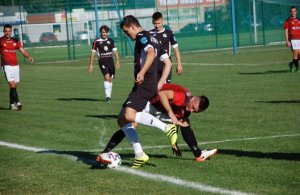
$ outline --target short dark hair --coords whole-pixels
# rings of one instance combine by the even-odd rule
[[[155,21],[163,18],[162,13],[160,12],[156,12],[152,15],[152,19]]]
[[[105,32],[109,32],[109,27],[105,25],[102,25],[100,28],[100,32],[101,32],[103,28],[105,31]]]
[[[133,25],[137,27],[141,27],[139,21],[132,15],[128,15],[126,16],[125,16],[120,24],[120,26],[122,29],[124,25],[125,26],[128,27]]]
[[[198,96],[200,99],[199,108],[199,112],[201,112],[207,109],[209,105],[209,100],[206,96],[202,95],[204,96]]]
[[[3,29],[7,28],[11,28],[12,30],[12,25],[8,24],[5,24],[3,28]]]
[[[291,5],[290,10],[295,9],[297,10],[298,9],[294,6],[292,6]]]

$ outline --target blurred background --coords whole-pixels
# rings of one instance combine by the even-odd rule
[[[300,6],[300,0],[147,0],[143,1],[139,0],[29,0],[1,0],[0,7],[0,22],[1,28],[6,24],[13,24],[13,36],[21,41],[24,47],[33,50],[39,61],[68,60],[72,60],[80,58],[87,58],[90,54],[91,45],[99,33],[97,28],[102,25],[106,25],[110,27],[110,35],[115,41],[121,56],[131,56],[132,54],[129,43],[119,27],[120,20],[123,16],[131,14],[137,17],[144,29],[149,30],[153,29],[151,16],[155,11],[159,11],[163,13],[165,27],[172,30],[175,34],[180,46],[180,51],[186,52],[213,49],[228,48],[233,48],[233,25],[236,29],[236,43],[237,47],[278,44],[285,44],[283,25],[286,18],[289,17],[289,9],[291,5]],[[44,52],[39,55],[40,48],[44,48],[51,57],[43,56]],[[235,20],[231,17],[234,11]],[[234,10],[232,10],[232,3],[234,3]],[[2,29],[0,35],[3,36]]]

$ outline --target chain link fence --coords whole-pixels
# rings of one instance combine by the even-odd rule
[[[119,26],[118,10],[122,17],[129,14],[136,16],[139,20],[144,29],[149,30],[153,28],[151,15],[156,11],[163,12],[165,27],[173,30],[179,43],[181,51],[191,51],[224,48],[229,48],[233,46],[232,31],[232,19],[231,0],[149,0],[145,1],[135,0],[54,0],[50,1],[46,0],[3,0],[0,4],[0,26],[8,23],[13,25],[13,36],[21,40],[24,47],[28,49],[37,60],[43,62],[87,58],[90,54],[92,44],[97,35],[97,26],[106,25],[110,27],[110,37],[114,39],[118,48],[119,52],[122,56],[132,55],[129,45]],[[289,9],[291,5],[300,6],[300,2],[296,0],[234,0],[235,6],[235,23],[237,35],[237,47],[274,44],[280,44],[284,42],[284,37],[283,24],[286,18],[289,17]],[[96,22],[96,12],[98,19],[98,25]]]

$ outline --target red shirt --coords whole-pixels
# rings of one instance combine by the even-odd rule
[[[293,18],[291,17],[287,19],[284,24],[284,29],[288,29],[289,39],[289,40],[300,39],[300,19],[296,18]]]
[[[184,118],[187,114],[189,114],[185,109],[186,105],[189,103],[190,99],[192,96],[191,92],[185,88],[181,86],[173,84],[164,84],[160,91],[168,90],[172,90],[174,94],[174,95],[173,99],[169,101],[169,102],[174,113],[176,117],[180,118]],[[161,112],[166,112],[166,111],[160,102],[159,97],[157,94],[151,101],[151,105],[152,103],[157,109],[163,111]]]
[[[21,42],[13,38],[8,39],[4,36],[0,38],[0,46],[1,62],[1,66],[7,65],[16,66],[18,65],[18,59],[17,61],[16,51],[20,48],[22,47]]]

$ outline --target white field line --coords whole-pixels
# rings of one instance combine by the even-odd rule
[[[125,172],[128,173],[156,181],[162,181],[173,184],[185,187],[190,188],[201,191],[215,193],[223,194],[238,195],[242,195],[251,194],[249,193],[245,193],[245,192],[229,190],[221,188],[215,187],[209,185],[205,185],[200,183],[188,181],[173,177],[157,174],[147,173],[142,171],[124,167],[120,167],[114,170]]]
[[[229,190],[200,183],[188,181],[173,177],[159,174],[154,174],[128,168],[124,167],[120,167],[113,170],[118,171],[120,171],[142,177],[156,181],[161,181],[181,186],[184,187],[191,188],[200,191],[223,194],[238,195],[246,195],[250,193],[246,193],[239,191]],[[3,146],[24,150],[36,152],[52,153],[50,149],[32,147],[18,144],[1,141],[0,140],[0,145]],[[65,156],[69,159],[77,161],[79,157],[68,154],[63,155]],[[95,160],[90,159],[86,159],[91,162]]]
[[[254,140],[269,139],[279,138],[286,137],[291,137],[300,136],[300,134],[287,134],[283,135],[275,135],[271,136],[257,137],[244,138],[238,139],[229,139],[217,141],[210,141],[198,143],[198,145],[212,144],[219,143],[233,142],[244,141]],[[143,146],[143,149],[147,149],[164,148],[170,148],[170,145],[160,145],[158,146]],[[126,148],[116,148],[113,150],[117,151],[128,150],[132,150],[132,148],[130,147]],[[90,150],[90,152],[99,152],[100,150],[101,149],[97,149],[93,150]],[[188,144],[177,144],[180,146],[185,146]]]

